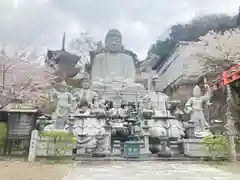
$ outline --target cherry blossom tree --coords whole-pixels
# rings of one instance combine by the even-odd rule
[[[199,64],[204,68],[205,73],[213,71],[217,72],[221,72],[227,68],[231,67],[230,66],[240,62],[240,30],[238,29],[233,29],[231,30],[223,32],[225,33],[220,33],[214,32],[212,31],[205,35],[206,36],[201,37],[199,42],[191,43],[193,44],[189,45],[189,49],[192,53],[192,57],[198,60]]]
[[[0,55],[0,82],[1,86],[0,99],[0,108],[4,108],[10,102],[14,99],[19,99],[23,101],[36,101],[50,84],[50,80],[52,77],[52,70],[45,66],[40,65],[39,60],[40,57],[34,51],[32,52],[27,51],[26,46],[21,46],[16,52],[12,53],[8,53],[4,46],[2,49]]]
[[[219,74],[233,65],[240,63],[240,29],[233,29],[224,32],[224,33],[209,32],[208,34],[203,37],[201,37],[201,41],[198,42],[194,45],[198,45],[198,48],[195,48],[195,53],[193,50],[193,57],[196,57],[199,62],[203,68],[203,72],[207,75],[213,72],[217,75]],[[226,87],[227,97],[222,93],[216,97],[215,95],[215,103],[212,98],[213,109],[211,110],[222,109],[224,106],[223,112],[225,119],[225,127],[227,130],[228,137],[227,135],[229,150],[229,161],[236,161],[236,153],[234,141],[234,135],[229,135],[236,131],[235,127],[239,129],[239,114],[240,108],[239,104],[240,102],[238,90],[234,88],[234,86],[227,85]],[[223,99],[223,101],[219,101],[219,99]]]

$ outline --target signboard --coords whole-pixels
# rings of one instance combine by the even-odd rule
[[[35,122],[35,114],[37,111],[37,109],[32,106],[32,104],[12,103],[10,103],[5,109],[8,113],[8,138],[17,138],[26,137],[30,136],[30,134]]]
[[[8,136],[10,137],[14,137],[29,136],[35,121],[34,122],[35,114],[24,113],[20,112],[19,113],[15,112],[12,113],[9,113],[8,118],[8,127],[9,125]]]
[[[23,109],[29,110],[30,109],[34,109],[32,105],[31,104],[27,104],[15,103],[10,103],[12,104],[8,104],[10,105],[9,108],[14,109],[18,109],[25,110]]]
[[[25,113],[30,112],[28,113],[34,112],[32,113],[37,112],[37,108],[36,108],[31,104],[14,103],[13,103],[9,103],[3,110],[7,112],[27,112]]]

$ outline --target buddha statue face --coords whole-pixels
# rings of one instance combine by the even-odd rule
[[[122,38],[121,34],[118,30],[114,29],[110,30],[107,34],[105,41],[105,46],[108,51],[113,52],[117,52],[121,51],[122,45]]]

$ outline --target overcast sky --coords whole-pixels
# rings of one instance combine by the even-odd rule
[[[0,0],[0,43],[13,44],[29,43],[33,46],[38,47],[45,47],[54,48],[61,47],[61,40],[63,32],[66,32],[68,40],[77,36],[80,32],[87,31],[98,40],[103,40],[108,30],[112,28],[116,28],[120,30],[123,36],[123,42],[126,47],[136,52],[141,59],[143,59],[151,43],[163,34],[166,34],[167,29],[173,24],[187,21],[195,15],[214,13],[224,13],[233,14],[237,13],[240,0]]]

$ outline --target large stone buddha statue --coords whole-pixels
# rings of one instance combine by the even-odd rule
[[[111,29],[107,34],[105,41],[105,49],[103,53],[97,54],[92,63],[92,80],[95,81],[103,80],[104,81],[116,81],[114,80],[121,81],[134,82],[135,80],[136,69],[134,63],[134,61],[132,57],[124,53],[123,54],[122,41],[122,37],[120,32],[116,29]]]

